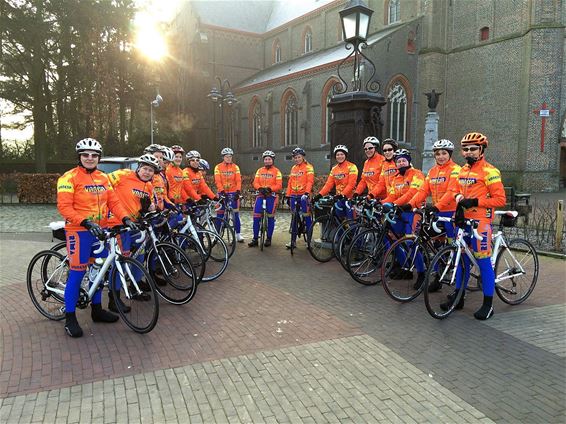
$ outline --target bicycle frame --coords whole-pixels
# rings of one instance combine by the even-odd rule
[[[500,275],[495,275],[495,284],[497,285],[499,282],[516,277],[525,273],[524,269],[513,253],[509,248],[504,238],[503,232],[499,230],[494,234],[492,234],[492,253],[490,257],[490,263],[492,268],[495,269],[495,265],[500,249],[507,249],[510,255],[520,271],[514,274],[506,275],[506,271]],[[478,262],[463,238],[467,235],[463,228],[458,228],[458,229],[455,239],[452,244],[458,247],[454,263],[458,264],[461,260],[462,250],[469,259],[472,267],[478,267]],[[467,220],[467,224],[471,226],[473,230],[473,237],[480,241],[484,239],[477,231],[475,227],[477,221],[471,220]],[[442,217],[438,217],[436,222],[450,222],[452,218]],[[434,223],[433,226],[436,232],[438,229]],[[444,272],[441,278],[445,276]]]

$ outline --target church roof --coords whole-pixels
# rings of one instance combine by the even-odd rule
[[[312,69],[344,59],[350,53],[344,48],[344,43],[341,43],[334,47],[299,57],[293,60],[274,65],[264,70],[257,73],[249,79],[244,81],[236,86],[240,90],[258,84],[272,80]],[[408,24],[403,24],[375,33],[369,37],[367,43],[369,48],[394,32]]]
[[[269,0],[265,1],[255,0],[236,1],[220,0],[196,0],[191,2],[192,8],[202,23],[218,26],[230,29],[263,34],[284,24],[330,3],[335,0]]]

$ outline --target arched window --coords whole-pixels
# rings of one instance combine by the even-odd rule
[[[488,28],[487,26],[480,29],[480,41],[485,41],[489,39],[489,26]]]
[[[308,53],[312,51],[313,47],[312,46],[312,32],[310,28],[311,27],[307,27],[305,31],[303,36],[304,42],[304,53]]]
[[[389,137],[399,141],[406,141],[407,117],[407,94],[404,87],[398,82],[393,85],[388,94],[389,108],[388,124],[389,126]]]
[[[279,40],[278,39],[274,41],[272,51],[272,61],[275,65],[276,64],[281,62],[281,45]]]
[[[331,111],[328,105],[329,102],[332,97],[333,93],[332,89],[339,80],[335,77],[331,77],[325,84],[322,89],[321,104],[321,116],[322,120],[321,125],[321,146],[330,143],[330,133]]]
[[[251,101],[249,112],[250,132],[250,143],[252,147],[258,147],[262,146],[262,123],[263,115],[261,109],[261,104],[256,96]]]
[[[388,6],[387,14],[388,18],[387,24],[392,24],[400,20],[400,0],[390,0]]]
[[[281,112],[282,118],[282,142],[284,146],[289,146],[298,145],[298,102],[295,94],[290,88],[283,94]]]

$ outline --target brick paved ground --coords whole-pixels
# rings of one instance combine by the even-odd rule
[[[5,290],[0,298],[0,422],[315,422],[565,422],[566,361],[563,350],[566,295],[564,284],[565,261],[541,257],[541,272],[536,290],[526,303],[513,308],[496,300],[496,315],[484,324],[471,317],[482,295],[472,292],[464,309],[442,322],[429,317],[420,298],[409,304],[398,304],[387,298],[381,286],[364,287],[351,280],[337,263],[320,264],[313,261],[302,246],[293,258],[283,246],[287,237],[277,234],[273,247],[262,252],[239,245],[228,271],[219,281],[202,285],[192,303],[181,307],[163,305],[158,325],[152,333],[140,337],[120,323],[108,325],[91,324],[86,310],[78,314],[87,336],[74,341],[64,335],[61,322],[50,322],[34,311],[23,284],[23,271],[34,252],[51,244],[47,235],[0,234],[0,286]]]

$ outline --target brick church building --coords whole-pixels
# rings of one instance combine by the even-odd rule
[[[457,142],[469,131],[481,131],[489,137],[488,159],[502,171],[505,184],[532,191],[557,191],[565,178],[566,116],[566,31],[566,0],[370,0],[365,3],[374,11],[365,52],[375,65],[381,93],[388,102],[382,111],[383,137],[391,137],[413,152],[416,167],[420,165],[424,143],[424,124],[428,109],[425,94],[433,89],[442,93],[436,109],[439,115],[439,136]],[[235,1],[187,1],[171,25],[174,61],[162,79],[162,90],[174,102],[176,115],[189,127],[185,148],[199,149],[210,162],[220,161],[220,148],[230,145],[236,152],[235,160],[248,175],[261,165],[261,153],[268,148],[277,153],[276,164],[286,174],[292,165],[290,153],[295,146],[303,146],[318,175],[328,174],[331,164],[329,130],[330,112],[327,106],[337,75],[338,64],[347,56],[339,14],[347,2],[343,0],[257,1]],[[213,86],[223,96],[214,103],[209,95]],[[342,73],[351,78],[352,66]],[[237,102],[225,95],[233,92]],[[348,144],[357,143],[363,140],[349,140]]]

